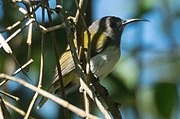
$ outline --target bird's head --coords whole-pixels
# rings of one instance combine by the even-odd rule
[[[143,21],[147,21],[149,20],[139,19],[133,19],[123,20],[120,18],[112,16],[107,16],[102,18],[98,20],[97,20],[94,22],[93,23],[89,28],[89,31],[92,32],[99,34],[103,34],[104,33],[110,37],[111,39],[116,40],[120,40],[120,38],[124,28],[125,28],[126,25],[134,22]]]

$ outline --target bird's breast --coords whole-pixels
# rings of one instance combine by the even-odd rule
[[[94,73],[98,78],[102,79],[106,77],[109,73],[111,73],[115,65],[118,61],[120,57],[120,48],[118,47],[109,47],[103,50],[103,51],[99,53],[90,60],[90,64],[91,68],[90,66],[92,73]]]

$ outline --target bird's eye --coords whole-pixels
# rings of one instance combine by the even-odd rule
[[[112,22],[110,24],[111,29],[112,27],[113,29],[116,25],[116,23]]]
[[[123,25],[119,25],[119,29],[122,29],[123,27]]]

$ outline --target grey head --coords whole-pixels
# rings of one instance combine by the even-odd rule
[[[149,20],[139,19],[133,19],[123,20],[120,18],[113,16],[107,16],[102,18],[98,20],[97,20],[94,22],[93,23],[89,28],[89,31],[92,32],[100,34],[104,33],[110,37],[112,39],[116,40],[120,40],[120,38],[122,34],[124,28],[127,24],[140,21],[147,21]]]

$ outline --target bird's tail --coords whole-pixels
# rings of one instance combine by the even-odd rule
[[[59,86],[61,85],[56,86],[58,85],[53,84],[53,86],[52,84],[48,90],[49,93],[54,94],[55,94],[55,92],[59,89],[61,88]],[[41,108],[46,102],[48,99],[49,98],[43,97],[42,97],[37,107],[37,109]]]
[[[78,80],[77,81],[75,80],[72,80],[76,82],[72,82],[71,82],[66,85],[65,85],[64,89],[65,91],[65,95],[69,94],[75,91],[79,88],[79,82],[77,82]],[[52,86],[51,84],[51,86],[48,90],[49,93],[58,95],[60,98],[62,96],[61,92],[60,88],[61,90],[59,83],[60,82],[55,82],[55,84],[54,82]],[[42,97],[42,98],[39,103],[37,107],[37,109],[41,108],[46,102],[48,99],[49,98]]]

